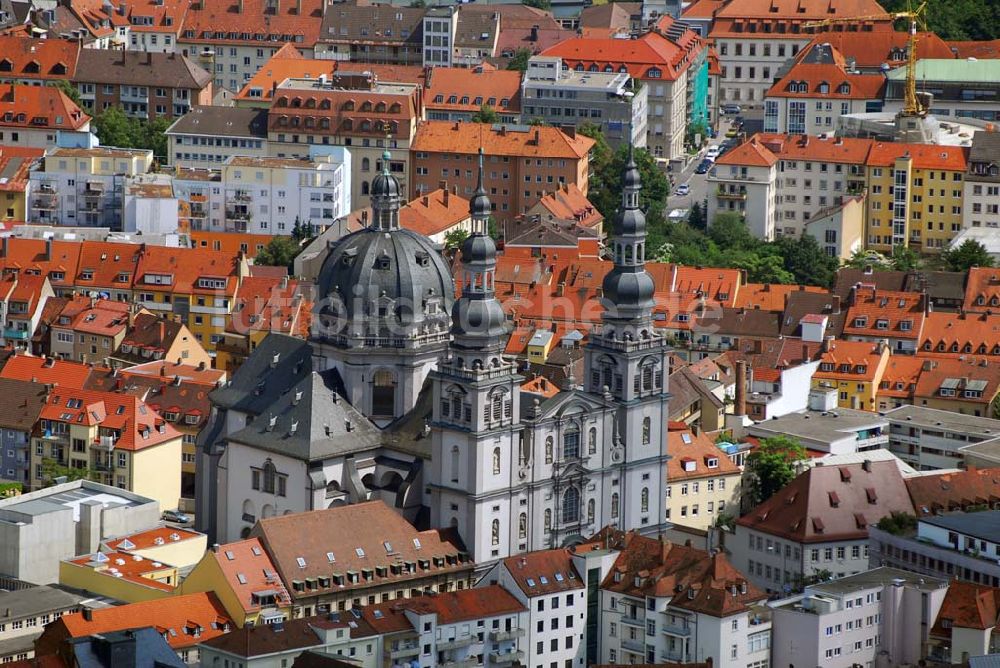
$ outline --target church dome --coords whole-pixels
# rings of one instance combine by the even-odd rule
[[[649,273],[643,270],[636,271],[616,267],[606,275],[602,286],[604,298],[619,307],[626,308],[652,308],[655,288],[653,280]]]
[[[439,251],[428,238],[407,229],[385,230],[366,228],[341,239],[332,247],[321,268],[317,282],[317,309],[321,337],[336,334],[356,336],[406,336],[447,330],[455,291],[452,275]]]
[[[489,236],[477,234],[467,237],[463,243],[461,249],[462,263],[474,265],[480,263],[494,263],[496,258],[496,247],[493,239]]]
[[[401,188],[398,180],[395,176],[383,172],[379,174],[373,179],[369,195],[373,198],[396,198],[401,197]]]

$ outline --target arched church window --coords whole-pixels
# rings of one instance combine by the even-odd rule
[[[366,172],[370,170],[370,160],[368,157],[364,157],[363,159],[362,157],[362,166],[361,164],[362,171]]]
[[[458,446],[453,446],[451,453],[451,481],[457,483],[459,474],[460,462],[460,454]]]
[[[368,196],[370,193],[370,186],[368,181],[363,181],[361,185],[361,192],[363,196]]]
[[[562,515],[562,519],[563,523],[570,523],[578,521],[580,516],[580,498],[578,489],[575,487],[569,487],[565,492],[563,496]]]
[[[393,416],[395,412],[395,394],[396,388],[395,375],[390,371],[385,369],[381,369],[375,372],[372,385],[372,416]]]
[[[503,410],[503,392],[495,392],[492,397],[492,417],[493,421],[501,421]]]
[[[498,519],[494,519],[492,522],[491,533],[491,544],[494,546],[499,545],[500,539],[500,523]]]
[[[550,464],[552,463],[553,455],[553,440],[552,436],[546,437],[544,448],[545,448],[544,456],[545,458],[545,463]]]
[[[519,516],[518,525],[518,533],[519,539],[525,539],[527,534],[527,514],[522,512]]]
[[[624,254],[626,262],[631,262],[633,254],[631,245],[626,245]]]
[[[492,455],[492,471],[494,475],[500,474],[501,470],[501,449],[498,447],[494,449]]]
[[[275,493],[276,468],[272,461],[269,458],[265,463],[263,469],[263,492],[271,494]]]
[[[654,367],[653,363],[648,363],[643,366],[641,371],[642,383],[642,390],[647,391],[653,389]]]
[[[588,438],[588,454],[596,454],[597,446],[597,431],[596,427],[591,427],[589,431]]]
[[[641,512],[648,512],[649,504],[649,492],[648,488],[644,487],[641,491]]]
[[[648,445],[651,441],[651,421],[650,417],[644,417],[642,424],[642,441],[643,445]]]
[[[567,459],[572,458],[578,458],[580,455],[580,434],[575,425],[566,431],[563,438],[563,457]]]
[[[610,512],[612,518],[617,518],[619,514],[619,495],[617,492],[612,494],[611,501],[611,514]]]

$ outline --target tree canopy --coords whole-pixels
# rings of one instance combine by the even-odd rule
[[[490,106],[484,103],[481,106],[478,112],[473,115],[470,120],[477,123],[487,123],[494,124],[499,122],[500,118],[496,111]]]
[[[784,435],[778,435],[761,440],[758,448],[748,456],[748,466],[752,472],[750,489],[751,501],[756,504],[766,500],[794,479],[796,474],[794,463],[806,457],[806,450],[797,439]]]
[[[1000,4],[993,0],[928,0],[926,13],[927,29],[938,34],[943,40],[988,40],[1000,38]],[[910,0],[883,0],[881,4],[887,12],[907,11],[914,2]]]
[[[254,260],[254,264],[270,266],[284,266],[290,269],[295,258],[301,250],[301,247],[297,241],[288,236],[274,236],[267,245],[258,252]]]
[[[111,146],[122,148],[151,149],[155,157],[165,161],[167,157],[168,144],[165,132],[171,123],[170,119],[162,116],[150,121],[129,117],[119,105],[105,110],[93,119],[94,130],[102,146]]]
[[[508,62],[506,69],[519,71],[523,73],[527,70],[528,61],[533,55],[530,49],[523,47],[517,49]]]
[[[940,254],[940,259],[945,269],[958,272],[964,272],[973,267],[994,267],[994,260],[981,243],[972,239],[968,239],[955,248],[946,249]]]

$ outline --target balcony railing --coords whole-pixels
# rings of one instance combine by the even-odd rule
[[[621,618],[621,623],[630,626],[641,628],[645,628],[645,621],[637,617],[625,616],[623,615]]]
[[[443,651],[465,647],[470,645],[476,640],[471,636],[464,638],[459,638],[447,641],[437,643],[436,647],[438,651]]]
[[[645,642],[641,640],[623,639],[621,641],[622,648],[626,650],[640,655],[645,656]]]
[[[716,191],[716,196],[721,199],[741,200],[740,201],[746,200],[747,196],[746,191],[729,191],[719,187]]]
[[[691,633],[691,627],[687,624],[667,624],[663,626],[663,633],[675,636],[689,636]]]
[[[25,330],[21,330],[16,328],[4,328],[3,333],[5,338],[17,340],[25,340],[29,337],[29,333]]]
[[[496,630],[490,632],[490,639],[497,642],[504,641],[513,640],[524,636],[524,630],[519,628],[508,631],[502,631]]]
[[[515,661],[521,661],[524,657],[524,652],[520,650],[511,650],[513,651],[501,652],[490,652],[490,658],[493,663],[504,664],[511,663]]]
[[[394,649],[390,649],[388,653],[391,659],[397,659],[419,655],[421,650],[419,643],[401,643]]]

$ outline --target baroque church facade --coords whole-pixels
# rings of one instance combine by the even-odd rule
[[[479,183],[470,205],[473,230],[461,248],[460,297],[455,299],[455,282],[437,247],[429,239],[398,226],[403,194],[395,177],[385,171],[372,182],[372,224],[331,244],[318,280],[314,327],[309,341],[276,334],[266,338],[226,386],[212,393],[213,416],[198,441],[198,525],[216,543],[238,539],[260,518],[380,498],[418,526],[455,527],[475,562],[483,564],[521,552],[572,544],[609,525],[655,533],[664,528],[668,406],[668,346],[652,324],[653,282],[645,270],[645,218],[639,207],[640,176],[631,156],[625,169],[623,199],[610,242],[615,264],[603,281],[604,316],[585,349],[585,374],[551,397],[525,392],[516,365],[502,356],[509,331],[494,289],[497,249],[487,229],[492,208],[479,171]]]

